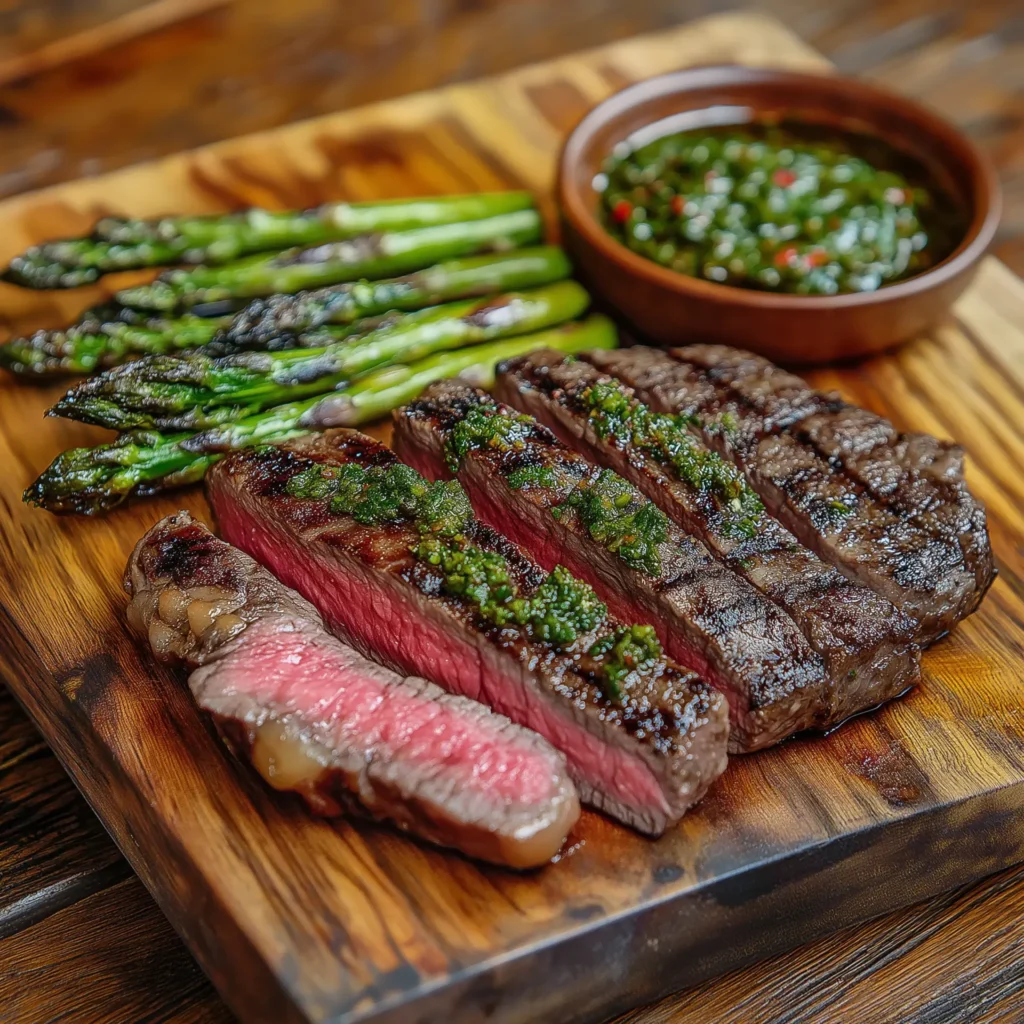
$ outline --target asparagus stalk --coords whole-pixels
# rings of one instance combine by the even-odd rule
[[[73,325],[63,330],[41,330],[28,337],[14,339],[0,346],[0,366],[21,376],[44,378],[80,373],[91,373],[99,369],[116,365],[137,354],[160,354],[191,349],[208,344],[218,332],[232,324],[232,317],[207,318],[189,315],[172,320],[152,319],[138,324],[116,319],[100,320],[88,315]]]
[[[132,495],[146,496],[201,480],[209,467],[219,459],[219,455],[191,453],[181,446],[191,436],[186,433],[163,435],[156,432],[139,432],[121,435],[113,443],[87,448],[71,449],[60,454],[48,468],[23,494],[24,501],[55,513],[99,514],[115,507]],[[289,435],[285,432],[277,440],[285,440]]]
[[[542,222],[536,210],[524,210],[495,217],[410,230],[359,236],[349,240],[267,255],[258,255],[224,266],[205,266],[167,271],[151,284],[123,290],[114,297],[125,306],[166,311],[234,298],[251,298],[280,293],[294,293],[302,290],[356,280],[362,277],[379,278],[420,269],[443,259],[491,251],[502,251],[538,242],[542,234]]]
[[[356,426],[376,419],[413,400],[428,386],[438,380],[459,377],[480,388],[493,388],[497,364],[541,348],[550,348],[570,355],[590,349],[605,349],[617,347],[617,334],[612,322],[601,315],[593,315],[583,321],[572,322],[541,332],[498,342],[435,355],[413,364],[388,367],[362,378],[347,389],[323,397],[302,419],[303,426],[324,429],[335,426]],[[209,436],[216,440],[216,428]]]
[[[317,348],[302,348],[276,353],[248,353],[214,360],[202,353],[186,357],[147,357],[90,379],[70,390],[49,413],[117,429],[199,429],[239,419],[276,404],[330,391],[374,369],[396,363],[413,363],[431,354],[540,330],[582,315],[590,298],[577,282],[568,280],[530,291],[506,293],[486,299],[445,304],[394,319],[375,330]],[[319,328],[319,335],[344,328]]]
[[[476,256],[447,261],[400,277],[375,281],[362,280],[292,295],[279,294],[254,300],[236,315],[224,334],[225,342],[242,350],[263,349],[280,336],[300,334],[328,323],[350,323],[358,318],[377,315],[389,310],[413,311],[435,303],[542,285],[570,276],[571,268],[563,250],[553,246],[541,246],[513,251],[509,254]]]
[[[32,288],[67,288],[92,283],[105,273],[172,264],[223,264],[250,254],[298,246],[307,247],[373,233],[398,231],[486,218],[534,207],[529,192],[506,192],[365,203],[335,203],[304,211],[272,212],[260,209],[220,216],[165,217],[157,220],[101,219],[90,237],[55,241],[33,247],[13,260],[1,277],[9,282]]]
[[[391,367],[369,375],[346,391],[278,406],[237,422],[197,434],[140,432],[123,435],[112,444],[64,451],[26,491],[23,500],[55,513],[97,514],[115,507],[133,495],[148,495],[200,479],[223,451],[266,443],[278,443],[314,429],[362,424],[414,399],[424,387],[439,379],[460,376],[484,388],[493,385],[496,364],[545,346],[570,355],[592,348],[614,348],[617,342],[614,326],[604,317],[596,315],[558,328],[429,357],[409,367]]]
[[[564,253],[556,247],[536,247],[500,254],[450,260],[404,276],[373,282],[364,280],[297,295],[257,299],[235,317],[208,318],[185,315],[175,319],[148,318],[131,310],[115,307],[90,311],[76,324],[66,329],[41,331],[0,345],[0,366],[23,376],[46,378],[110,368],[138,355],[156,355],[207,347],[207,351],[220,355],[239,351],[281,349],[316,343],[322,335],[308,333],[325,324],[347,324],[393,311],[413,311],[435,303],[542,285],[567,277],[571,269]],[[356,323],[360,331],[373,325]]]

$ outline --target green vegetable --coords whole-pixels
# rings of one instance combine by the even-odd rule
[[[204,266],[166,271],[151,284],[123,290],[115,295],[116,300],[127,307],[168,311],[204,303],[288,293],[367,278],[379,278],[418,270],[441,260],[478,253],[507,250],[539,242],[543,226],[538,212],[528,209],[489,218],[365,236],[304,249],[291,249],[281,253],[253,256],[224,266]]]
[[[373,372],[358,380],[345,390],[328,395],[323,399],[316,415],[310,415],[305,422],[316,427],[360,424],[370,421],[414,400],[428,386],[437,380],[458,377],[484,389],[493,387],[496,364],[540,348],[551,348],[570,354],[597,348],[614,348],[617,343],[616,329],[608,319],[599,315],[592,315],[582,321],[568,323],[548,330],[432,356],[410,366],[395,366]]]
[[[212,357],[253,350],[280,350],[324,344],[326,324],[346,325],[346,329],[326,328],[332,340],[396,323],[402,311],[413,312],[440,302],[540,286],[568,277],[571,269],[563,252],[555,247],[536,247],[500,254],[454,259],[401,277],[372,281],[362,280],[315,291],[257,299],[234,317],[199,317],[186,314],[174,319],[158,318],[120,307],[91,310],[77,323],[65,329],[45,330],[0,345],[0,366],[20,375],[42,377],[92,372],[121,364],[133,356],[158,355],[203,348]]]
[[[115,507],[134,494],[145,495],[200,479],[221,451],[284,440],[318,429],[342,425],[358,425],[410,401],[430,382],[461,374],[483,387],[493,383],[495,364],[540,347],[550,347],[569,354],[592,348],[613,348],[617,342],[614,327],[603,317],[593,316],[583,321],[546,331],[431,357],[408,367],[396,367],[370,374],[347,390],[283,405],[197,434],[142,431],[126,434],[110,444],[67,450],[56,459],[25,492],[24,500],[55,513],[97,514]]]
[[[240,350],[263,349],[283,335],[299,335],[328,323],[350,323],[356,319],[394,311],[410,311],[441,302],[545,285],[569,276],[571,268],[563,251],[554,246],[540,246],[499,254],[490,254],[451,260],[396,278],[373,281],[362,280],[292,295],[278,295],[254,300],[236,316],[224,333],[225,343]]]
[[[154,432],[138,432],[121,435],[115,442],[92,447],[71,449],[60,454],[24,493],[23,501],[56,513],[98,514],[114,508],[131,495],[146,496],[200,480],[220,456],[193,452],[183,447],[190,435],[184,433],[165,435]]]
[[[2,279],[31,288],[67,288],[91,283],[105,273],[177,263],[223,264],[249,254],[298,246],[305,247],[382,232],[401,231],[486,218],[532,208],[534,199],[526,192],[504,192],[363,203],[332,203],[312,210],[277,212],[255,209],[243,213],[212,216],[169,217],[153,221],[102,218],[90,237],[49,242],[33,247],[13,260]]]
[[[185,316],[175,320],[149,319],[139,323],[118,319],[115,311],[108,320],[97,318],[92,312],[67,329],[38,331],[26,338],[17,338],[0,345],[0,366],[22,376],[45,377],[91,372],[121,363],[131,356],[141,354],[164,354],[193,348],[207,344],[217,332],[231,323],[231,317],[209,318]]]
[[[75,386],[54,407],[50,413],[117,429],[203,429],[251,415],[267,407],[330,391],[378,368],[415,362],[433,354],[539,330],[572,319],[584,311],[590,299],[582,287],[574,281],[564,281],[533,290],[447,304],[386,320],[381,327],[336,342],[331,332],[345,332],[345,328],[318,328],[323,347],[308,347],[273,353],[250,353],[215,359],[200,353],[178,357],[148,357],[113,369]]]

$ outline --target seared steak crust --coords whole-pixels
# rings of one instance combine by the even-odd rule
[[[449,694],[423,679],[404,678],[368,660],[326,632],[317,610],[241,552],[215,537],[183,511],[160,522],[138,542],[124,579],[131,598],[128,618],[148,637],[156,655],[165,660],[183,659],[193,670],[189,684],[197,703],[212,715],[227,743],[253,764],[273,788],[297,791],[315,812],[330,815],[350,811],[385,820],[422,837],[490,861],[523,868],[543,863],[556,854],[580,810],[561,755],[538,736],[475,702]]]
[[[723,529],[723,510],[713,494],[690,485],[637,446],[597,432],[584,399],[587,389],[612,378],[588,362],[567,360],[559,353],[540,351],[499,367],[496,393],[501,400],[538,418],[562,439],[630,480],[684,529],[700,538],[712,553],[790,615],[814,650],[823,657],[830,683],[827,705],[819,724],[824,727],[840,722],[851,715],[895,696],[919,682],[919,659],[913,640],[913,624],[884,599],[850,581],[810,552],[768,514],[761,513],[750,536],[739,539]],[[638,350],[627,349],[617,353],[625,356]]]
[[[633,360],[642,364],[646,382],[635,382],[640,395],[661,411],[684,414],[707,444],[741,468],[768,507],[801,541],[848,576],[886,597],[919,623],[919,639],[923,644],[945,632],[974,605],[974,577],[965,570],[958,540],[935,535],[877,501],[864,486],[842,472],[792,432],[793,427],[813,416],[829,416],[838,404],[834,397],[810,391],[800,380],[760,360],[752,362],[739,352],[709,368],[682,361],[679,357],[650,349],[632,351],[621,359],[594,356],[594,363],[633,384],[628,368]]]
[[[974,609],[995,576],[984,507],[970,493],[963,478],[963,450],[958,446],[921,433],[899,434],[889,421],[868,410],[848,404],[837,397],[812,390],[801,378],[788,374],[761,357],[720,346],[700,345],[672,350],[676,358],[714,374],[739,397],[761,411],[769,404],[784,405],[804,415],[791,415],[789,430],[800,440],[813,446],[834,467],[843,471],[894,512],[938,538],[957,540],[964,568],[975,576],[974,595],[966,610]]]
[[[598,469],[535,421],[529,421],[512,447],[494,445],[470,449],[461,460],[457,474],[483,520],[512,537],[549,569],[558,561],[589,581],[617,616],[654,623],[669,653],[728,694],[732,716],[730,751],[745,752],[771,745],[801,730],[821,725],[829,717],[830,688],[821,657],[811,648],[790,617],[733,571],[713,558],[704,545],[670,522],[656,548],[653,570],[635,566],[592,537],[572,499],[599,485],[610,471]],[[479,390],[457,381],[435,383],[419,400],[395,414],[394,445],[400,457],[433,478],[449,476],[444,447],[453,430],[473,408],[520,416]],[[650,502],[623,481],[617,490],[623,513],[633,513]],[[547,482],[515,485],[524,472]]]
[[[325,501],[289,495],[289,481],[312,464],[386,466],[398,461],[390,450],[353,430],[333,430],[273,448],[243,450],[228,456],[208,478],[209,494],[223,532],[315,602],[329,624],[400,671],[426,675],[450,690],[477,698],[542,733],[564,752],[583,800],[647,833],[658,834],[696,801],[725,766],[727,708],[724,699],[692,673],[664,658],[631,674],[619,701],[609,697],[591,669],[588,650],[620,625],[610,618],[563,650],[514,626],[496,627],[481,618],[473,602],[445,590],[439,570],[413,553],[421,536],[415,526],[403,521],[366,525]],[[471,544],[504,557],[522,596],[532,595],[548,575],[511,544],[485,525],[472,521],[465,529]]]

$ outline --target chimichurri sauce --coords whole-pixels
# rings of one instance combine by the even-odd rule
[[[947,256],[962,236],[963,220],[953,203],[921,174],[914,175],[911,162],[876,139],[834,133],[812,137],[805,126],[751,125],[714,127],[665,136],[634,150],[620,143],[595,181],[605,226],[612,235],[635,252],[679,273],[733,286],[806,295],[869,291],[924,271]]]

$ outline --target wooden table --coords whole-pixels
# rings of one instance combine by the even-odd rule
[[[239,5],[213,0],[96,0],[91,4],[39,1],[5,8],[9,52],[0,54],[0,121],[9,143],[0,157],[0,190],[9,192],[369,99],[469,76],[660,25],[707,5],[636,0],[624,15],[616,4],[598,2],[445,4],[385,3],[359,21],[315,0],[280,6],[249,0],[247,20],[239,17]],[[51,1019],[122,1022],[142,1020],[220,1021],[229,1015],[45,747],[5,692],[0,689],[0,1019],[17,1024]],[[1008,1021],[1024,1019],[1024,867],[727,976],[626,1016],[629,1021],[692,1020]],[[939,103],[993,152],[1007,187],[1008,215],[998,252],[1020,272],[1024,267],[1024,177],[1021,173],[1021,45],[1009,3],[982,0],[961,16],[953,3],[815,4],[801,0],[774,0],[757,6],[782,16],[847,70],[861,72]],[[255,72],[269,39],[280,43],[280,59]],[[299,62],[306,78],[289,80]],[[59,10],[75,17],[47,22]],[[159,74],[170,87],[153,89]]]
[[[0,1018],[7,1024],[42,1024],[47,1021],[130,1023],[160,1019],[171,1024],[211,1024],[232,1018],[24,715],[0,688]],[[627,1015],[618,1024],[792,1022],[1008,1022],[1024,1020],[1020,1006],[1024,984],[1024,864],[972,886],[904,910],[713,981]]]

